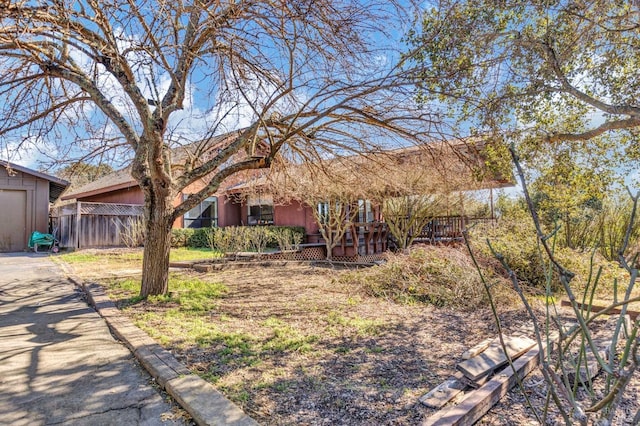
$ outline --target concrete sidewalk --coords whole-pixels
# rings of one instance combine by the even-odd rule
[[[139,425],[184,424],[182,420],[172,420],[172,406],[163,399],[153,385],[150,376],[135,361],[130,351],[112,337],[104,320],[83,301],[77,288],[64,277],[58,267],[44,254],[0,254],[0,424],[23,425],[63,424],[84,425]]]

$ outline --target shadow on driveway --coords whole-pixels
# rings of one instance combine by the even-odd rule
[[[153,386],[147,373],[141,369],[127,349],[113,338],[103,319],[82,300],[81,293],[61,275],[57,267],[44,254],[0,254],[0,418],[4,424],[71,424],[130,425],[183,424],[181,420],[173,421],[172,406],[165,402]]]

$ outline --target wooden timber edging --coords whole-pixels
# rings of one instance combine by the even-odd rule
[[[480,388],[467,394],[457,405],[445,408],[437,412],[423,422],[421,426],[471,426],[477,421],[517,383],[517,378],[514,374],[512,369],[509,365],[501,372],[497,374]],[[521,379],[530,373],[539,364],[540,347],[535,347],[513,362],[513,366]],[[546,349],[544,342],[542,350]]]
[[[524,336],[514,337],[503,335],[504,344],[507,354],[504,353],[502,345],[499,338],[490,344],[484,351],[473,357],[457,364],[456,368],[461,371],[471,380],[477,380],[508,363],[507,355],[512,359],[516,359],[535,345],[536,341]]]
[[[419,401],[428,407],[439,409],[461,392],[467,387],[467,384],[463,382],[464,376],[462,372],[457,371],[449,378],[420,398]]]
[[[503,351],[499,337],[486,339],[465,352],[462,357],[465,361],[457,364],[456,368],[461,371],[456,371],[451,377],[421,397],[419,401],[428,407],[439,409],[455,397],[461,392],[470,387],[476,389],[485,384],[493,371],[498,369],[509,362]],[[504,342],[509,356],[513,361],[535,345],[534,341],[525,336],[516,337],[503,335]]]
[[[480,342],[472,347],[468,349],[463,353],[461,357],[464,361],[474,357],[478,355],[488,348],[494,341],[499,341],[499,337],[489,337]]]
[[[626,314],[628,314],[634,322],[640,315],[640,312],[627,309]],[[608,308],[607,307],[601,306],[592,305],[590,309],[591,312],[594,313],[600,312]],[[619,308],[613,308],[606,314],[609,315],[619,314],[623,311]],[[567,300],[561,300],[561,306],[566,307],[572,307],[571,302]],[[578,308],[585,310],[589,309],[588,305],[583,305],[582,303],[576,302]]]

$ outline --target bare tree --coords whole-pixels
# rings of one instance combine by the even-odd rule
[[[265,179],[255,179],[256,187],[274,194],[279,202],[284,203],[295,200],[311,207],[320,232],[326,244],[329,260],[332,251],[350,229],[358,216],[358,200],[369,200],[381,207],[384,219],[402,249],[406,249],[435,215],[448,213],[450,209],[460,207],[462,194],[452,197],[452,193],[486,187],[488,181],[495,185],[509,181],[488,171],[481,153],[482,148],[473,141],[442,142],[434,141],[428,144],[393,150],[364,152],[360,154],[294,166],[280,166]]]
[[[407,252],[410,246],[432,219],[435,215],[435,211],[442,205],[442,198],[431,195],[402,195],[404,196],[394,197],[384,202],[383,213],[390,232],[397,242],[398,246],[403,252]]]
[[[395,2],[377,1],[362,3],[354,0],[252,1],[148,0],[113,2],[104,0],[64,1],[3,1],[0,6],[0,137],[8,153],[29,143],[53,157],[88,161],[120,158],[131,163],[131,173],[144,192],[146,228],[141,295],[167,293],[170,232],[173,222],[219,188],[222,181],[240,171],[267,167],[278,155],[289,155],[300,161],[314,161],[335,152],[359,151],[378,142],[420,137],[422,132],[434,130],[429,114],[414,108],[406,77],[409,73],[387,43],[407,15]],[[201,190],[183,199],[177,196],[195,181],[205,182]]]
[[[312,209],[314,217],[319,225],[319,231],[325,241],[326,253],[326,259],[330,261],[333,256],[333,250],[352,227],[358,213],[357,208],[353,208],[350,197],[346,193],[339,196],[334,195],[324,198],[316,198],[311,202],[315,202],[317,208]],[[352,238],[357,238],[357,235],[352,235]]]
[[[312,163],[285,166],[280,164],[265,180],[264,184],[268,191],[274,195],[274,201],[284,204],[294,201],[300,202],[304,206],[310,207],[315,221],[318,225],[318,230],[324,241],[328,260],[332,259],[333,250],[352,227],[358,216],[357,200],[365,197],[367,175],[355,171],[352,157]]]
[[[458,210],[463,207],[464,196],[461,191],[480,189],[488,185],[504,183],[508,180],[488,170],[482,154],[483,148],[473,140],[466,141],[441,142],[392,151],[380,157],[376,172],[372,175],[367,189],[368,197],[375,199],[382,205],[383,216],[400,249],[406,250],[436,215],[449,215],[452,209]]]
[[[452,155],[450,145],[438,143],[438,147],[432,145],[393,152],[380,158],[382,173],[375,173],[368,190],[370,196],[378,199],[382,206],[382,212],[390,232],[401,250],[406,251],[446,202],[446,194],[451,191],[460,189],[461,176],[467,176],[465,164]],[[462,169],[453,177],[449,170],[455,163]]]

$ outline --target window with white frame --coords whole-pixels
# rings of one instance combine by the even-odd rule
[[[319,218],[320,219],[320,223],[323,224],[327,223],[329,216],[329,211],[330,207],[328,202],[321,202],[317,204],[318,219]]]
[[[267,196],[249,196],[247,199],[248,217],[247,219],[248,225],[269,225],[274,223],[274,207],[272,198]]]
[[[217,197],[209,197],[203,201],[184,215],[184,228],[193,228],[218,227],[218,202]],[[189,196],[185,194],[185,199]]]
[[[374,214],[372,206],[371,201],[367,200],[358,200],[358,222],[367,223],[374,222]]]

